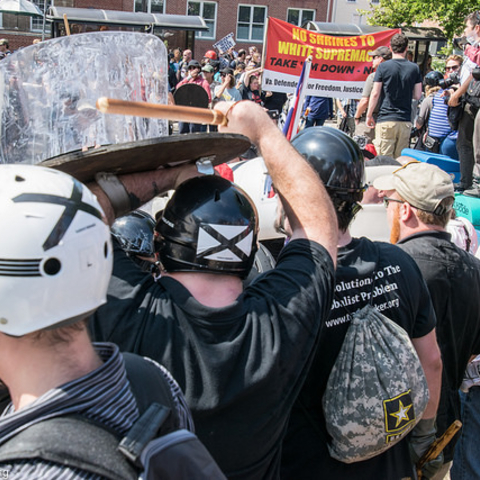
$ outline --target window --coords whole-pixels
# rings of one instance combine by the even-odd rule
[[[287,22],[299,27],[303,25],[308,21],[314,21],[315,17],[315,10],[290,8],[287,11]]]
[[[204,31],[196,32],[195,37],[201,39],[216,39],[216,25],[217,7],[217,3],[213,2],[199,1],[188,1],[187,10],[187,15],[193,15],[202,17],[209,29],[208,31]]]
[[[157,13],[161,14],[165,13],[165,4],[164,0],[135,0],[134,5],[134,12]]]
[[[31,31],[34,31],[41,32],[43,28],[43,17],[31,17]],[[46,1],[47,5],[47,10],[48,12],[48,8],[52,5],[52,2],[48,0],[36,0],[32,0],[32,4],[33,3],[39,8],[42,13],[44,12],[45,5],[45,1]],[[45,28],[48,32],[49,27],[47,24]]]
[[[237,36],[237,40],[259,42],[263,42],[264,32],[267,15],[267,7],[260,6],[240,5],[238,7]]]

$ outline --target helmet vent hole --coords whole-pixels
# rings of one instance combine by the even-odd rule
[[[108,256],[108,245],[106,241],[104,244],[104,257],[107,258]]]
[[[61,264],[59,260],[55,258],[49,258],[44,264],[43,268],[45,273],[52,276],[57,274],[60,270],[61,268]]]
[[[17,182],[21,182],[25,181],[25,178],[22,177],[18,175],[16,175],[15,180]]]
[[[217,190],[215,190],[214,201],[216,202],[220,201],[220,192]]]

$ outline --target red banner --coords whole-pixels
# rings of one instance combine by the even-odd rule
[[[387,30],[373,34],[343,37],[325,35],[300,28],[286,22],[270,17],[268,26],[263,79],[263,90],[290,93],[294,93],[305,59],[312,55],[312,65],[309,79],[307,81],[306,94],[319,96],[345,98],[360,98],[366,78],[372,71],[372,57],[367,54],[380,46],[388,46],[391,38],[395,33],[400,33],[400,29]]]

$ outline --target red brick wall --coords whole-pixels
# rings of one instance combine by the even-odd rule
[[[327,0],[239,0],[217,0],[217,17],[216,40],[202,40],[196,39],[195,46],[194,56],[197,60],[201,60],[204,53],[212,47],[212,44],[232,32],[236,35],[236,31],[238,8],[238,4],[251,5],[267,6],[267,15],[273,17],[283,20],[287,19],[287,8],[293,8],[312,9],[316,10],[315,20],[320,21],[325,21],[327,12]],[[166,13],[185,15],[187,2],[186,0],[175,1],[171,0],[166,0]],[[251,45],[255,45],[262,51],[262,43],[247,43],[239,42],[235,47],[237,50],[243,48],[247,49]]]
[[[320,21],[325,21],[326,17],[328,0],[217,0],[217,24],[215,40],[195,40],[194,58],[201,60],[204,53],[212,48],[212,44],[219,40],[231,32],[236,36],[236,31],[238,4],[267,6],[267,15],[286,21],[288,8],[316,9],[315,20]],[[57,0],[55,5],[74,6],[78,8],[93,8],[111,10],[133,11],[134,0]],[[23,46],[31,45],[34,38],[41,38],[40,34],[23,33],[16,35],[7,30],[3,36],[0,30],[0,38],[8,38],[12,51]],[[166,14],[186,15],[187,9],[187,0],[166,0]],[[262,43],[242,43],[235,45],[237,50],[243,48],[247,49],[251,45],[256,45],[258,49],[262,51]],[[177,47],[173,43],[169,43],[171,48]],[[22,22],[27,21],[22,18]]]

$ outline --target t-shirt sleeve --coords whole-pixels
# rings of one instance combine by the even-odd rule
[[[416,77],[415,84],[422,83],[422,76],[419,68],[418,65],[415,65],[416,69]]]
[[[321,321],[328,315],[333,297],[334,281],[334,265],[329,253],[318,243],[303,239],[299,239],[291,242],[283,249],[279,257],[275,268],[258,277],[251,287],[247,288],[247,292],[272,301],[282,309],[286,316],[294,314],[296,322],[302,324],[306,331],[315,333]]]
[[[369,75],[366,80],[364,86],[364,88],[362,94],[362,98],[366,98],[370,97],[373,87],[373,85],[374,75]]]
[[[383,74],[384,76],[383,68],[384,70],[383,64],[380,64],[377,69],[374,77],[373,82],[383,82]]]

